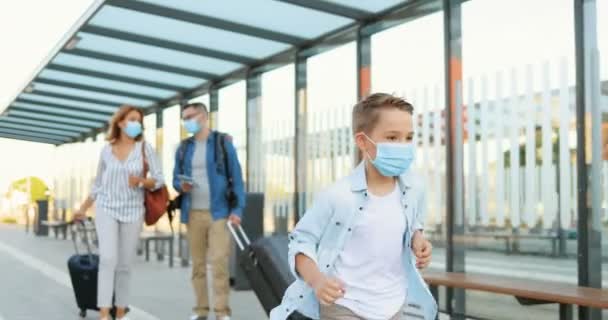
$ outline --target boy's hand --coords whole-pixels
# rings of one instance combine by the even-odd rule
[[[313,287],[316,296],[320,303],[324,305],[330,305],[340,298],[344,296],[345,291],[343,282],[336,278],[331,278],[324,275],[321,275],[318,280],[313,283]]]
[[[432,245],[429,241],[425,239],[423,233],[420,231],[416,231],[413,238],[412,243],[412,249],[417,259],[416,266],[420,269],[427,268],[431,261]]]

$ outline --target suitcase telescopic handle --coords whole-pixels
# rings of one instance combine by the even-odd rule
[[[229,221],[227,221],[227,227],[233,236],[233,237],[237,243],[238,246],[241,251],[245,250],[245,247],[250,245],[250,241],[244,230],[241,225],[236,226],[238,230],[238,235],[233,224]],[[239,234],[240,234],[243,239],[241,240],[239,236]]]
[[[93,259],[92,251],[88,235],[88,229],[87,231],[86,221],[88,221],[92,224],[92,220],[90,217],[85,220],[74,220],[73,222],[75,225],[76,229],[81,228],[81,231],[83,235],[87,250],[87,253],[91,262]],[[77,238],[74,234],[73,238],[73,242],[76,253],[76,254],[80,254],[78,248],[77,242]],[[78,231],[73,231],[76,232]]]

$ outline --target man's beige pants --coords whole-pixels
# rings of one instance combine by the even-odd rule
[[[199,316],[207,316],[210,310],[207,280],[207,257],[212,267],[214,303],[214,312],[217,317],[226,316],[230,316],[231,312],[229,305],[229,273],[228,269],[230,248],[230,236],[226,226],[227,219],[213,220],[209,211],[192,210],[189,215],[188,230],[188,235],[190,248],[192,259],[192,282],[196,297],[196,305],[193,311]]]

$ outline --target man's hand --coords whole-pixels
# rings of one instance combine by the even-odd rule
[[[192,189],[192,185],[188,183],[182,183],[181,186],[182,191],[187,193],[191,191]]]
[[[416,231],[413,238],[412,243],[412,249],[417,259],[416,266],[420,269],[427,268],[431,261],[432,248],[432,244],[428,240],[424,238],[422,231]]]
[[[324,305],[329,305],[333,304],[337,300],[344,297],[345,290],[344,285],[342,281],[336,278],[331,278],[324,275],[321,275],[312,285],[316,296],[320,303]]]
[[[233,225],[238,226],[241,224],[241,218],[237,215],[233,213],[232,215],[231,213],[228,219]]]

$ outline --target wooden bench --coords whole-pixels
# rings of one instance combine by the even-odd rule
[[[174,250],[174,238],[173,234],[167,233],[156,232],[152,232],[148,233],[145,232],[141,234],[140,239],[144,244],[145,258],[146,261],[149,261],[150,255],[150,242],[154,242],[157,253],[157,260],[162,261],[164,257],[164,244],[166,243],[168,246],[169,266],[173,268]],[[158,249],[160,248],[159,243],[163,246],[162,254]]]
[[[41,224],[53,230],[54,234],[55,234],[55,238],[59,238],[59,232],[61,232],[64,240],[67,239],[68,229],[69,229],[71,225],[70,223],[66,221],[66,210],[62,209],[61,212],[61,217],[60,219],[51,221],[47,220],[41,221]]]
[[[513,296],[523,305],[545,304],[554,303],[559,304],[559,320],[571,320],[573,316],[573,305],[603,309],[608,309],[608,290],[584,287],[574,285],[508,277],[439,271],[430,270],[423,273],[423,277],[428,284],[434,296],[438,300],[438,287],[442,286],[453,288],[458,288]]]

